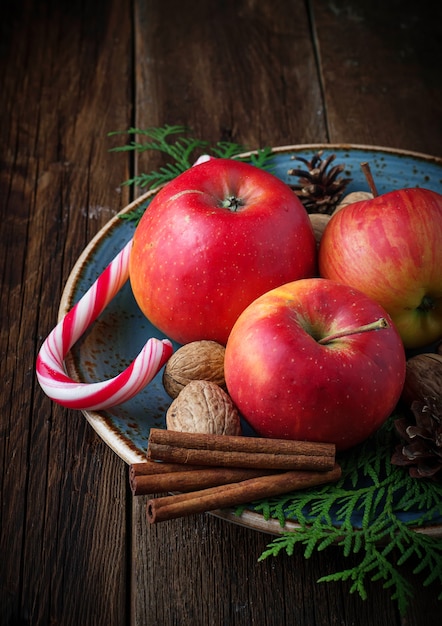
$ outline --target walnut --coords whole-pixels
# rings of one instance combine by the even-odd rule
[[[170,406],[166,414],[167,429],[176,431],[213,434],[236,435],[241,435],[241,427],[239,413],[229,395],[215,383],[208,381],[190,381],[183,389]]]
[[[323,232],[331,217],[329,214],[321,213],[310,213],[309,216],[313,229],[317,245],[318,245],[322,237]]]
[[[357,192],[352,192],[346,195],[339,203],[336,207],[333,213],[334,214],[343,208],[351,204],[361,201],[371,199],[375,196],[370,192],[360,191],[355,191]]]
[[[442,355],[435,353],[422,353],[414,356],[408,359],[406,365],[406,373],[405,382],[402,394],[402,398],[407,405],[411,406],[412,402],[416,400],[422,401],[427,397],[433,397],[437,399],[442,399]]]
[[[180,348],[171,356],[166,365],[163,375],[163,384],[166,391],[171,398],[176,398],[185,386],[192,380],[205,380],[213,382],[226,390],[224,375],[224,365],[225,347],[215,341],[203,340],[186,344]]]

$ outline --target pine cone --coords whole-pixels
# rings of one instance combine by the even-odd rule
[[[411,404],[411,411],[415,421],[404,418],[397,419],[394,423],[402,443],[397,446],[391,458],[391,463],[400,466],[409,466],[409,475],[416,478],[430,477],[434,479],[442,479],[442,398],[426,397],[424,401],[416,400]]]
[[[291,157],[294,159],[302,162],[307,166],[307,170],[299,169],[291,169],[287,172],[289,176],[298,176],[299,180],[297,184],[288,183],[303,204],[308,213],[322,213],[331,214],[341,198],[347,186],[353,180],[349,178],[338,177],[344,170],[345,165],[334,165],[329,171],[328,168],[335,159],[337,155],[333,154],[329,155],[326,159],[322,159],[323,151],[318,151],[310,161],[302,157]]]

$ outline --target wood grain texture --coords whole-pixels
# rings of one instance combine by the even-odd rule
[[[381,0],[356,3],[351,0],[339,0],[332,2],[312,0],[314,29],[317,37],[330,141],[378,145],[417,151],[441,157],[442,131],[442,84],[440,66],[442,51],[442,40],[437,30],[442,18],[442,5],[434,0],[424,0],[421,4],[396,0],[386,3]]]
[[[0,283],[1,297],[0,356],[0,499],[0,626],[203,625],[311,626],[350,625],[436,626],[441,616],[434,587],[419,590],[406,618],[402,619],[380,583],[369,584],[367,601],[348,593],[349,584],[317,584],[319,576],[350,566],[356,557],[345,559],[339,549],[331,548],[306,560],[299,546],[292,555],[257,562],[272,537],[206,514],[150,527],[145,520],[145,497],[132,498],[125,465],[101,441],[80,414],[52,404],[39,389],[33,372],[37,350],[55,322],[62,288],[80,252],[102,225],[131,199],[134,191],[119,185],[124,180],[161,162],[153,155],[109,154],[109,148],[126,140],[106,135],[111,130],[184,123],[208,141],[233,140],[250,147],[328,141],[388,145],[440,155],[442,121],[439,59],[442,36],[439,4],[370,0],[299,1],[267,0],[196,0],[191,3],[175,0],[103,1],[7,0],[2,4],[0,26]]]
[[[125,467],[94,434],[79,413],[66,411],[48,401],[35,382],[34,369],[36,350],[56,321],[61,290],[76,258],[92,236],[127,200],[127,192],[121,193],[118,184],[127,177],[127,159],[117,160],[108,153],[107,131],[130,123],[130,16],[115,3],[98,3],[91,10],[83,3],[7,3],[1,54],[2,163],[1,168],[1,290],[9,296],[2,300],[1,323],[1,465],[2,469],[1,596],[0,621],[4,624],[80,624],[123,623],[127,612],[126,577],[127,522],[125,512],[127,492]],[[117,63],[124,55],[129,59],[128,63]]]
[[[211,1],[197,0],[192,3],[192,10],[179,0],[167,0],[159,5],[153,0],[136,1],[135,11],[137,75],[135,97],[135,118],[138,127],[158,126],[167,123],[179,123],[191,127],[197,136],[212,142],[223,140],[235,141],[251,149],[272,145],[283,145],[309,142],[313,136],[318,142],[327,140],[313,45],[310,35],[308,16],[303,3],[278,0],[271,3],[248,0]],[[140,158],[138,168],[148,167],[150,162]]]
[[[252,531],[207,515],[146,527],[144,498],[136,498],[134,516],[136,527],[134,549],[141,567],[135,567],[133,587],[139,597],[135,596],[134,623],[141,624],[146,623],[146,606],[152,623],[189,625],[194,624],[234,625],[257,624],[264,626],[276,626],[302,624],[377,624],[383,626],[399,623],[393,606],[385,594],[373,593],[365,603],[358,597],[348,595],[348,585],[317,584],[318,577],[344,563],[339,551],[331,550],[326,559],[316,554],[306,561],[300,549],[291,556],[281,554],[277,558],[258,563],[257,559],[272,539],[269,535]],[[155,597],[161,597],[165,571],[167,578],[167,602],[155,601]],[[196,539],[200,547],[199,551],[194,550]],[[149,568],[143,567],[140,563],[149,563]]]

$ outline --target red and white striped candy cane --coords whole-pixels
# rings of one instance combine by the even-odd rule
[[[36,370],[38,380],[45,393],[54,401],[66,407],[83,410],[97,410],[111,407],[130,399],[152,380],[171,355],[173,350],[171,342],[167,339],[161,340],[154,338],[149,339],[135,360],[121,373],[115,377],[102,382],[90,383],[79,383],[70,378],[64,370],[64,360],[68,352],[74,344],[102,312],[128,279],[129,275],[129,260],[132,243],[131,239],[127,244],[102,273],[90,288],[51,332],[43,344],[37,357]]]

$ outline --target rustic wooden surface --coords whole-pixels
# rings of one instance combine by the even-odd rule
[[[119,185],[130,175],[156,165],[156,159],[108,152],[117,141],[106,136],[111,130],[184,123],[208,141],[233,140],[251,147],[323,142],[382,145],[440,155],[442,135],[442,90],[440,64],[442,41],[441,4],[435,1],[324,0],[227,0],[134,0],[124,3],[117,0],[78,1],[3,0],[0,14],[1,210],[1,349],[0,370],[1,470],[0,621],[2,625],[250,625],[374,625],[431,626],[441,622],[435,588],[419,589],[407,616],[402,619],[380,583],[370,584],[367,601],[348,593],[348,585],[316,584],[319,576],[352,563],[332,548],[305,561],[299,548],[293,555],[256,562],[272,537],[207,515],[146,527],[143,498],[133,499],[128,487],[127,467],[98,437],[79,412],[65,410],[48,401],[35,381],[34,366],[38,348],[55,323],[60,295],[74,262],[93,235],[138,192]]]

